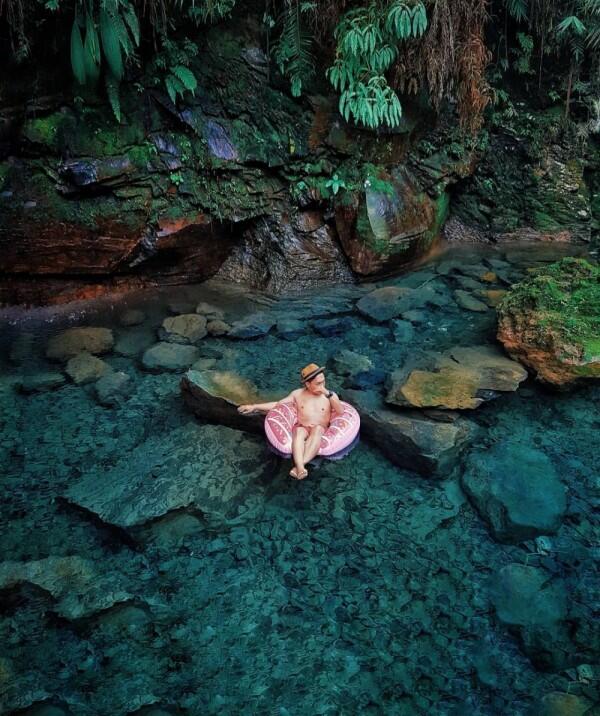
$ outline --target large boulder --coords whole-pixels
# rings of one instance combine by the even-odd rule
[[[512,287],[498,306],[498,337],[510,355],[535,371],[539,380],[556,385],[563,385],[589,378],[600,378],[600,267],[583,259],[566,258],[561,261],[533,271],[530,277]]]
[[[81,480],[70,487],[65,495],[68,501],[94,514],[104,522],[129,530],[162,517],[176,510],[185,510],[199,515],[212,526],[233,525],[259,516],[264,506],[264,489],[262,479],[266,471],[272,471],[274,466],[273,458],[262,443],[238,431],[221,426],[199,425],[192,421],[165,434],[158,434],[144,442],[123,458],[109,471],[104,468],[88,472]]]
[[[264,414],[249,415],[241,415],[237,410],[238,405],[269,401],[269,398],[259,396],[258,390],[252,382],[231,371],[206,370],[202,371],[190,370],[182,378],[180,386],[184,401],[196,415],[207,421],[254,432],[262,432],[264,424]]]
[[[447,212],[448,203],[446,194],[442,193],[437,199],[433,199],[421,189],[413,176],[403,166],[389,171],[381,168],[377,175],[366,179],[362,190],[343,192],[341,197],[336,203],[335,213],[336,225],[342,246],[354,271],[361,275],[370,275],[392,270],[411,263],[425,254],[429,250],[438,234]]]
[[[474,425],[462,419],[451,422],[438,422],[414,411],[404,412],[387,408],[377,393],[370,391],[345,390],[343,398],[355,406],[359,412],[361,419],[361,433],[377,445],[388,459],[400,467],[418,472],[426,476],[440,476],[450,471],[455,464],[458,456],[474,432]]]
[[[480,450],[470,454],[466,469],[462,475],[462,486],[484,520],[488,522],[496,538],[508,542],[516,542],[543,534],[552,534],[559,528],[566,509],[566,490],[549,458],[543,453],[531,447],[517,443],[499,443],[486,450]]]
[[[386,402],[404,407],[459,409],[470,409],[478,407],[482,402],[498,396],[500,393],[514,391],[527,376],[527,371],[518,363],[505,356],[496,347],[483,345],[467,347],[458,346],[449,350],[442,354],[427,354],[417,359],[417,366],[422,360],[423,368],[415,367],[409,363],[393,372],[388,379],[388,391]]]
[[[50,360],[65,361],[79,353],[98,354],[106,353],[112,349],[114,342],[113,332],[109,329],[102,327],[74,327],[65,330],[50,338],[47,345],[46,355]]]

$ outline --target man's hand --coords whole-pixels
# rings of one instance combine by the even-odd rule
[[[252,414],[255,410],[256,409],[254,405],[252,404],[244,404],[246,405],[241,405],[237,407],[238,412],[244,415],[248,415]]]

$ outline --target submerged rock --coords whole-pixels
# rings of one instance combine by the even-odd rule
[[[500,621],[507,625],[528,627],[535,626],[549,626],[567,618],[567,593],[564,583],[543,570],[535,567],[514,563],[501,568],[498,574],[494,576],[491,585],[492,600]]]
[[[410,305],[407,299],[412,290],[408,288],[399,286],[388,286],[386,287],[378,288],[362,297],[357,303],[357,307],[360,312],[372,319],[379,322],[383,322],[397,317],[404,311],[409,310]]]
[[[119,322],[122,326],[126,326],[126,327],[138,325],[144,322],[146,315],[142,310],[138,309],[127,309],[119,318]]]
[[[599,711],[595,708],[590,700],[584,697],[569,693],[555,691],[544,695],[539,702],[534,705],[527,716],[585,716],[598,716]]]
[[[164,342],[159,342],[144,352],[142,359],[142,364],[145,369],[155,372],[159,372],[163,370],[173,371],[186,370],[200,355],[199,349],[195,346]]]
[[[33,375],[29,375],[18,378],[15,382],[15,388],[25,394],[43,392],[61,387],[66,383],[66,378],[62,373],[54,372],[41,372]]]
[[[352,329],[354,327],[354,323],[350,317],[341,317],[316,319],[312,322],[312,326],[316,332],[323,336],[328,337],[341,335]]]
[[[360,389],[381,383],[385,380],[385,373],[375,368],[371,360],[366,356],[350,350],[344,349],[334,356],[331,360],[333,372],[344,378],[344,384],[348,387]]]
[[[485,346],[456,347],[443,354],[425,356],[423,369],[405,366],[395,371],[389,376],[386,402],[404,407],[456,409],[470,409],[478,407],[483,401],[496,397],[501,392],[514,391],[527,376],[527,372],[516,362],[506,357],[494,347]]]
[[[65,496],[67,500],[95,514],[103,521],[126,529],[134,528],[161,517],[175,510],[186,510],[199,513],[211,526],[230,525],[259,516],[264,506],[264,489],[260,480],[267,470],[272,470],[274,463],[262,443],[248,437],[244,433],[221,426],[201,425],[190,422],[175,429],[147,440],[121,459],[113,469],[87,473],[79,482],[71,487]]]
[[[255,385],[250,381],[233,372],[208,370],[203,371],[189,370],[182,378],[180,386],[184,401],[195,414],[207,421],[251,431],[262,432],[264,423],[264,415],[241,415],[237,410],[238,405],[260,402],[267,402],[269,398],[261,398]]]
[[[276,323],[276,318],[264,312],[257,312],[232,324],[227,335],[232,338],[245,339],[256,338],[267,334]]]
[[[65,370],[74,383],[78,385],[96,381],[108,372],[112,371],[111,366],[101,359],[88,353],[84,352],[73,357],[67,362]]]
[[[498,337],[510,355],[536,371],[539,380],[557,385],[563,385],[584,379],[600,378],[600,268],[583,259],[566,258],[561,261],[533,271],[531,276],[513,287],[498,305]]]
[[[559,528],[566,509],[566,490],[549,458],[544,453],[525,445],[510,443],[498,443],[491,448],[473,453],[469,457],[466,469],[461,478],[463,487],[482,517],[490,526],[496,538],[502,541],[516,542],[541,535],[555,533]]]
[[[113,571],[105,575],[99,573],[95,562],[76,556],[54,557],[28,562],[15,562],[11,561],[0,563],[0,589],[14,588],[23,583],[29,583],[37,586],[49,593],[57,602],[57,612],[69,619],[79,619],[132,598],[132,594],[126,591],[123,577]]]
[[[482,301],[476,298],[470,292],[460,289],[454,290],[454,297],[457,303],[460,307],[473,312],[485,312],[488,310],[488,306]]]
[[[114,348],[114,353],[127,357],[134,357],[139,355],[155,343],[156,339],[155,333],[147,327],[136,327],[128,330],[117,338]]]
[[[166,318],[159,329],[158,333],[161,340],[175,343],[188,344],[196,344],[207,335],[207,321],[205,317],[196,313],[186,313]]]
[[[79,353],[86,352],[90,354],[100,354],[108,352],[112,349],[114,342],[112,330],[101,327],[75,327],[65,330],[49,339],[46,351],[46,355],[50,360],[65,361]]]
[[[343,397],[358,409],[361,419],[361,432],[378,446],[386,457],[395,464],[403,468],[416,471],[426,476],[439,475],[451,471],[461,451],[472,434],[474,427],[471,423],[463,420],[447,423],[431,420],[413,411],[403,412],[387,408],[379,396],[371,391],[346,390]]]
[[[99,403],[105,406],[112,406],[118,404],[127,393],[131,379],[130,376],[122,371],[112,371],[99,379],[95,385],[95,392]]]

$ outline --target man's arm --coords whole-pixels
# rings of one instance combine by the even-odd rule
[[[339,398],[335,392],[331,391],[332,394],[330,398],[329,398],[331,406],[338,415],[343,415],[344,409]]]
[[[273,401],[265,403],[242,405],[238,406],[238,412],[245,414],[250,414],[256,412],[262,412],[266,413],[280,403],[289,402],[293,400],[296,392],[296,390],[294,390],[285,397],[277,401]]]

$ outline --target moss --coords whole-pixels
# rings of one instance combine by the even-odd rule
[[[535,312],[537,316],[540,335],[548,332],[560,336],[562,341],[580,347],[582,354],[590,355],[597,351],[600,343],[600,267],[584,259],[574,258],[566,258],[561,261],[533,271],[529,277],[511,289],[498,306],[499,313],[517,313],[524,314]]]

